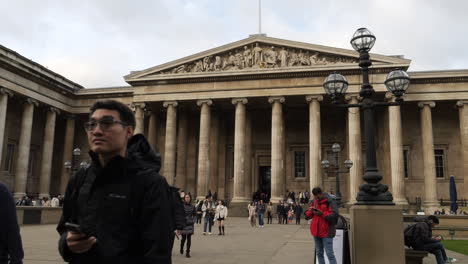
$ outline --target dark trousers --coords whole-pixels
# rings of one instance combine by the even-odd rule
[[[197,224],[201,224],[202,214],[197,214],[196,217],[196,222]]]
[[[182,238],[180,246],[181,247],[181,251],[183,250],[185,242],[187,241],[187,243],[186,252],[190,252],[191,244],[191,238],[192,234],[186,234],[188,235],[182,234]]]
[[[433,243],[425,244],[422,249],[431,253],[435,255],[437,262],[437,264],[441,264],[445,263],[445,260],[447,260],[447,256],[444,248],[441,242],[435,242]]]
[[[298,217],[296,217],[296,224],[300,225],[300,220],[301,220],[300,216]]]
[[[272,214],[269,212],[268,211],[267,218],[267,224],[272,224]]]
[[[283,221],[283,224],[288,224],[288,216],[287,215],[283,215],[282,217]]]

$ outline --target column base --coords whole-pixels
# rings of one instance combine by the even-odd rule
[[[26,193],[24,192],[15,192],[14,195],[13,195],[16,200],[20,199],[24,196],[26,196]]]
[[[247,201],[249,200],[243,202],[241,201],[234,201],[234,199],[230,202],[229,207],[228,216],[233,217],[248,217],[248,205],[250,201]]]
[[[405,206],[409,205],[408,201],[406,200],[408,199],[403,198],[399,199],[395,198],[394,200],[395,204]]]
[[[403,233],[403,220],[401,206],[358,205],[353,205],[350,210],[351,224],[351,247],[352,263],[367,264],[372,264],[379,263],[384,264],[405,263],[405,255]],[[388,245],[392,245],[390,248]]]

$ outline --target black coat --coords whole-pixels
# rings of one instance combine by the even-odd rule
[[[89,168],[81,170],[70,179],[66,191],[62,217],[58,225],[57,230],[61,236],[59,242],[59,250],[64,260],[75,263],[171,263],[171,251],[174,226],[171,206],[169,186],[164,178],[159,175],[160,163],[160,156],[155,153],[142,135],[135,135],[129,141],[127,150],[129,154],[125,158],[118,156],[114,157],[104,168],[100,166],[98,156],[91,152],[92,164]],[[65,222],[73,222],[79,224],[83,233],[97,237],[97,242],[88,252],[81,254],[74,254],[67,248]]]
[[[413,238],[414,244],[413,248],[417,250],[422,250],[425,244],[428,244],[438,242],[438,240],[433,239],[432,236],[432,229],[429,223],[428,222],[426,217],[422,218],[416,218],[417,223],[415,225],[413,233]]]
[[[8,189],[4,184],[0,182],[0,263],[21,264],[24,256],[19,228],[17,221],[16,210],[15,203],[10,191]]]
[[[194,205],[185,203],[184,202],[185,221],[185,226],[182,231],[182,234],[193,234],[194,232],[194,225],[195,221],[196,209]]]

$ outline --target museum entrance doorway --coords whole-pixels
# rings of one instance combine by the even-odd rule
[[[268,201],[271,193],[271,166],[259,166],[259,181],[258,186],[259,186],[258,190],[261,195],[262,193],[266,196],[263,200]]]

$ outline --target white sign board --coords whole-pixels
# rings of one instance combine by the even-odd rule
[[[342,264],[343,262],[343,250],[344,242],[343,244],[344,238],[344,230],[340,229],[336,229],[336,234],[333,240],[333,248],[335,257],[338,264]],[[324,251],[325,264],[329,264],[328,258],[327,258],[325,250]],[[316,258],[315,263],[319,263],[317,255]]]

